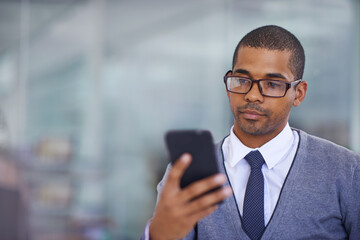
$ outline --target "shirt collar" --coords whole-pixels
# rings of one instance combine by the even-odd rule
[[[259,150],[263,157],[268,168],[271,169],[286,156],[293,143],[294,137],[291,129],[288,123],[287,123],[283,130],[275,137],[261,147],[253,149],[246,146],[239,140],[233,131],[233,127],[231,128],[229,140],[230,140],[229,158],[225,161],[228,161],[231,167],[234,167],[239,161],[244,160],[244,157],[250,152],[255,150]]]

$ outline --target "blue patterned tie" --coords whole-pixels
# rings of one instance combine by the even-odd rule
[[[256,150],[249,153],[245,158],[251,166],[251,172],[248,181],[245,194],[243,210],[243,228],[249,237],[253,240],[258,240],[262,235],[265,229],[264,220],[264,180],[261,168],[264,163],[264,160],[260,152]]]

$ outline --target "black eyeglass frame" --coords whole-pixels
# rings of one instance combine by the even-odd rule
[[[250,92],[252,88],[254,83],[257,83],[258,85],[259,90],[262,96],[277,98],[279,98],[284,97],[289,89],[295,84],[296,84],[296,87],[302,80],[303,79],[299,79],[291,82],[281,81],[283,80],[265,79],[261,79],[255,80],[250,78],[237,76],[227,76],[227,73],[224,77],[224,81],[226,88],[227,91],[230,92],[238,94],[246,94]],[[271,96],[267,95],[262,92],[262,88],[259,82],[264,80],[268,80],[284,83],[286,84],[286,89],[283,95],[281,96]],[[227,83],[227,79],[232,77],[236,77],[246,79],[251,81],[251,85],[248,91],[243,93],[235,92],[228,89]]]

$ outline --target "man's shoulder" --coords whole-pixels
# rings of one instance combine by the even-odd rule
[[[336,159],[339,163],[341,159],[345,159],[358,165],[360,165],[360,154],[345,147],[323,138],[309,134],[304,131],[296,129],[292,129],[298,132],[300,137],[299,150],[308,154],[315,154],[312,156],[323,156],[321,158]]]

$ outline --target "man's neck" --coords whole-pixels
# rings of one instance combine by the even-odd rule
[[[274,138],[283,130],[286,125],[286,123],[280,130],[271,132],[265,134],[259,135],[249,134],[242,131],[238,128],[235,125],[233,130],[238,139],[246,146],[250,148],[258,148],[262,146]]]

